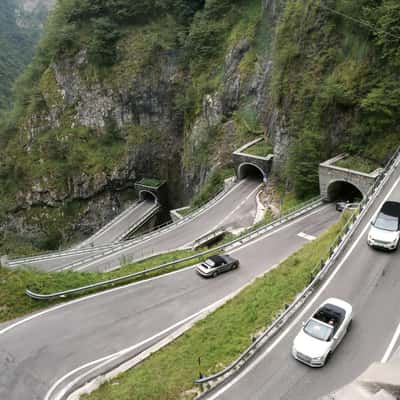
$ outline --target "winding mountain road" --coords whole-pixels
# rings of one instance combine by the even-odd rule
[[[138,228],[150,216],[154,215],[160,208],[154,201],[148,200],[143,200],[132,205],[111,221],[97,232],[83,242],[79,244],[76,248],[90,247],[106,245],[110,243],[117,242],[121,240],[133,230]]]
[[[260,187],[260,180],[250,177],[240,181],[231,189],[216,201],[192,218],[188,218],[177,224],[173,224],[164,230],[144,236],[141,240],[134,239],[121,244],[105,248],[96,248],[88,254],[86,249],[79,249],[75,252],[67,252],[62,257],[33,258],[29,264],[46,271],[55,271],[65,269],[72,269],[78,271],[105,271],[114,269],[127,262],[133,262],[157,254],[188,247],[198,238],[215,229],[225,227],[238,228],[252,225],[256,212],[256,195]]]
[[[233,251],[232,254],[241,260],[241,268],[212,280],[203,279],[196,274],[192,267],[145,281],[114,289],[70,302],[4,326],[0,333],[0,399],[15,400],[54,400],[58,392],[73,379],[99,363],[97,360],[131,346],[140,348],[160,339],[161,333],[174,330],[181,322],[237,290],[262,273],[268,270],[306,243],[307,239],[297,235],[301,232],[315,237],[337,220],[339,216],[332,205],[325,205],[308,214],[283,225]],[[245,182],[241,187],[249,191],[249,182]],[[254,190],[259,183],[253,183]]]
[[[369,221],[385,200],[400,201],[400,168],[398,167],[358,228],[349,246],[329,278],[307,304],[305,308],[285,330],[261,351],[259,356],[245,369],[225,385],[207,397],[208,400],[241,400],[246,398],[254,400],[315,400],[345,385],[361,374],[370,364],[383,358],[393,338],[400,321],[399,307],[400,301],[400,274],[399,261],[400,253],[386,253],[369,248],[367,244]],[[325,367],[318,369],[313,369],[298,362],[291,357],[291,349],[294,338],[301,328],[301,322],[309,317],[318,305],[330,297],[338,297],[350,302],[355,310],[352,328]],[[395,336],[392,349],[400,344]]]

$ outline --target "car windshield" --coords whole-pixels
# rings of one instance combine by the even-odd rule
[[[313,319],[310,319],[304,327],[304,332],[313,337],[320,340],[324,341],[328,341],[330,337],[333,330],[333,327],[329,326],[318,321]]]
[[[379,229],[387,230],[388,231],[397,231],[398,229],[398,219],[395,217],[384,214],[379,214],[374,223],[374,226]]]
[[[213,268],[217,265],[216,264],[213,260],[209,259],[207,259],[204,264],[209,268]]]

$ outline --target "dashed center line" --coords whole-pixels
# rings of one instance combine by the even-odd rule
[[[309,241],[312,241],[316,239],[316,237],[305,233],[303,232],[299,232],[297,236],[298,236]]]

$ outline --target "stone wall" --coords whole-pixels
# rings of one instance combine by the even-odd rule
[[[265,139],[259,138],[249,143],[248,143],[233,153],[233,159],[236,175],[239,180],[245,178],[243,167],[248,166],[252,166],[260,171],[263,177],[263,180],[266,181],[269,174],[272,168],[273,155],[271,153],[265,157],[258,156],[245,153],[246,149]]]
[[[320,164],[319,169],[319,173],[320,193],[323,200],[331,201],[332,200],[329,195],[329,186],[336,182],[345,182],[353,185],[365,196],[372,185],[381,172],[380,168],[369,174],[336,166],[334,164],[348,155],[342,154]]]

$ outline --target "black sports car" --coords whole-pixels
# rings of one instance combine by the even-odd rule
[[[239,261],[229,255],[225,254],[226,255],[216,255],[212,256],[205,261],[200,264],[196,267],[196,271],[201,275],[205,277],[215,277],[219,274],[231,270],[236,269],[239,265]]]

